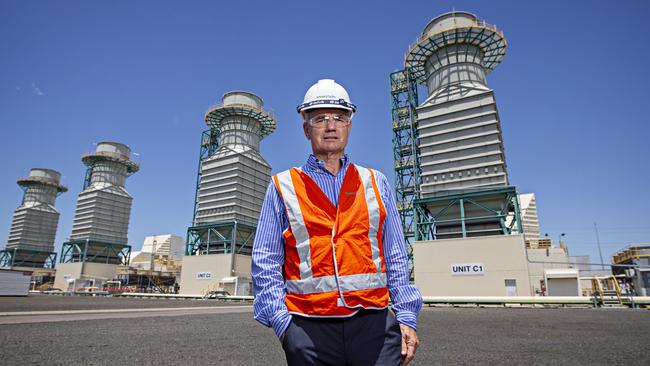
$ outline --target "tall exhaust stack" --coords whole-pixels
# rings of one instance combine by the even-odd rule
[[[404,128],[410,133],[413,143],[411,164],[414,178],[411,214],[414,222],[413,260],[415,284],[428,296],[500,296],[532,295],[532,289],[528,269],[522,223],[516,188],[509,183],[500,119],[493,90],[488,86],[487,75],[498,66],[506,54],[506,40],[503,32],[468,12],[455,11],[435,17],[427,24],[418,40],[407,52],[401,77],[406,87],[407,103],[405,110],[410,118]],[[426,96],[421,102],[417,96],[417,85],[426,87]]]
[[[428,23],[415,44],[410,47],[404,58],[404,70],[391,74],[391,92],[393,103],[394,154],[396,163],[396,194],[407,241],[513,234],[522,232],[516,189],[509,184],[500,120],[493,90],[488,87],[487,76],[505,58],[506,42],[503,32],[468,12],[455,11],[437,16]],[[418,98],[418,85],[425,86],[427,93],[426,98]]]
[[[193,222],[188,230],[186,255],[183,261],[180,292],[184,294],[200,294],[210,290],[225,289],[231,294],[250,294],[250,258],[254,236],[265,193],[271,178],[271,168],[260,153],[260,141],[275,130],[276,122],[272,114],[263,108],[263,100],[252,92],[234,91],[224,94],[221,104],[209,109],[205,116],[205,123],[211,128],[202,135]]]
[[[90,287],[101,287],[105,282],[113,279],[117,272],[117,266],[129,264],[131,248],[127,239],[132,198],[125,188],[126,178],[139,170],[139,165],[131,159],[131,149],[122,143],[104,141],[98,143],[94,152],[84,154],[81,160],[87,168],[82,191],[79,193],[72,230],[69,240],[63,244],[60,260],[54,286],[63,289]]]
[[[89,240],[117,244],[127,244],[127,238],[132,198],[125,188],[126,178],[139,170],[139,165],[130,159],[131,152],[129,147],[123,144],[115,142],[99,142],[95,151],[82,156],[82,161],[87,168],[83,189],[78,198],[70,240]]]
[[[54,251],[55,238],[60,214],[55,207],[55,202],[58,195],[69,190],[60,183],[61,174],[55,170],[42,168],[32,168],[28,177],[19,179],[16,183],[25,191],[21,204],[14,212],[11,229],[5,250],[0,251],[0,267],[54,267],[56,255]]]
[[[193,225],[198,225],[215,222],[234,221],[251,225],[256,225],[266,189],[270,180],[271,167],[260,154],[260,141],[275,130],[275,121],[271,115],[262,109],[263,103],[262,99],[254,94],[242,91],[235,91],[224,94],[222,104],[208,111],[204,119],[209,128],[218,133],[218,149],[201,163],[200,182],[196,203],[196,214]]]
[[[427,98],[418,108],[417,112],[421,175],[421,198],[448,192],[455,192],[469,189],[503,187],[508,185],[505,157],[499,117],[493,91],[488,86],[486,77],[503,59],[506,49],[506,41],[502,33],[477,19],[474,14],[463,12],[452,12],[435,17],[424,29],[421,41],[408,52],[405,64],[411,71],[416,81],[426,86]]]

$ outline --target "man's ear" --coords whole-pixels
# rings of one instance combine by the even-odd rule
[[[307,140],[310,140],[310,137],[308,129],[309,127],[307,122],[304,122],[303,125],[303,129],[305,136]]]

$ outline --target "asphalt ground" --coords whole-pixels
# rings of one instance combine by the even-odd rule
[[[10,325],[9,319],[18,319],[17,315],[0,315],[0,363],[10,365],[53,364],[112,365],[116,364],[163,365],[284,365],[284,356],[279,343],[270,329],[261,326],[252,319],[252,309],[248,304],[193,300],[161,300],[90,297],[31,296],[27,298],[0,298],[0,312],[37,312],[33,315],[19,315],[24,319]],[[543,365],[650,365],[650,310],[604,309],[456,308],[424,308],[420,315],[418,331],[421,343],[413,365],[518,365],[522,364]],[[96,313],[78,312],[73,309],[98,309]],[[56,311],[47,315],[42,311]]]

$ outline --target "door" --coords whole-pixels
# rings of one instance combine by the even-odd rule
[[[505,279],[506,296],[517,296],[517,292],[516,281],[515,279]]]

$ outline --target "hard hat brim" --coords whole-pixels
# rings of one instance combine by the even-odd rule
[[[333,108],[342,109],[354,112],[356,112],[356,107],[354,104],[347,102],[343,99],[339,99],[337,100],[319,100],[313,101],[306,103],[300,105],[296,107],[298,113],[305,111],[321,108]]]

